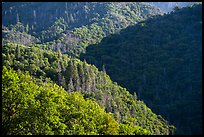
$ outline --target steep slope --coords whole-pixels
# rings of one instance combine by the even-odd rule
[[[113,13],[118,14],[118,16],[123,16],[127,14],[124,18],[135,18],[135,12],[139,13],[137,18],[142,19],[147,16],[147,17],[153,15],[161,13],[159,10],[151,6],[146,5],[145,3],[133,2],[77,2],[6,2],[2,4],[3,8],[2,15],[3,18],[2,23],[4,26],[13,25],[17,24],[19,22],[23,23],[26,27],[26,25],[30,26],[35,25],[33,29],[40,31],[45,30],[52,26],[57,19],[62,18],[64,19],[68,26],[67,27],[71,29],[91,24],[101,19],[111,15]],[[120,17],[115,16],[116,19]],[[24,12],[25,8],[27,12]]]
[[[3,119],[2,124],[2,135],[106,135],[123,134],[129,131],[133,134],[139,135],[150,134],[149,131],[137,126],[130,126],[126,124],[118,124],[111,115],[110,113],[106,113],[95,101],[88,99],[83,98],[82,94],[75,92],[69,94],[62,88],[50,81],[42,82],[41,80],[32,78],[28,73],[19,72],[17,73],[11,69],[7,69],[4,65],[2,76],[2,88],[3,108],[2,115]],[[126,130],[129,128],[131,130]]]
[[[60,49],[62,53],[66,53],[73,56],[78,56],[81,52],[85,52],[85,48],[90,44],[94,44],[99,42],[104,37],[108,35],[116,32],[130,25],[133,25],[140,21],[144,20],[155,15],[162,14],[162,12],[158,9],[153,6],[144,3],[138,2],[53,2],[48,3],[42,2],[28,2],[14,3],[16,2],[8,3],[3,3],[2,19],[3,17],[3,25],[9,28],[11,33],[15,30],[16,31],[20,31],[34,36],[40,40],[40,43],[44,43],[43,48],[52,50],[56,51]],[[10,41],[15,42],[12,37],[8,37]],[[23,12],[26,10],[28,12]]]
[[[173,13],[162,16],[158,16],[152,19],[147,20],[136,25],[123,30],[118,33],[103,39],[100,44],[88,46],[86,54],[81,55],[81,60],[85,59],[89,63],[94,64],[101,70],[104,68],[113,81],[115,81],[132,92],[137,92],[138,98],[144,100],[150,108],[151,108],[158,114],[160,114],[166,118],[170,123],[175,124],[178,130],[177,134],[202,134],[202,111],[201,107],[202,101],[202,89],[201,66],[202,56],[201,52],[202,46],[202,4],[191,6],[182,9],[178,9]]]
[[[116,121],[122,124],[128,124],[130,127],[128,128],[127,126],[123,127],[125,131],[132,126],[139,126],[150,131],[151,134],[173,134],[174,127],[167,124],[169,123],[161,117],[154,114],[142,101],[138,100],[136,95],[132,95],[124,88],[111,81],[108,75],[104,72],[100,72],[95,66],[89,65],[84,61],[83,63],[77,59],[69,58],[65,55],[62,55],[59,51],[58,53],[44,50],[40,50],[39,48],[35,47],[29,47],[17,44],[3,43],[3,52],[2,56],[3,60],[3,65],[13,68],[15,70],[29,71],[32,75],[41,79],[46,78],[50,78],[59,85],[66,89],[70,93],[76,91],[82,93],[85,98],[90,98],[95,101],[99,103],[101,107],[105,108],[106,112],[111,112]],[[125,132],[127,134],[135,134],[130,132]]]

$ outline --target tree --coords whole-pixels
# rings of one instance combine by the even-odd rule
[[[70,93],[74,91],[74,85],[72,79],[73,78],[70,78],[67,88],[69,92]]]
[[[29,33],[29,25],[27,23],[26,28],[26,33]]]
[[[16,56],[17,60],[19,60],[21,56],[20,46],[17,44],[16,49]]]
[[[175,11],[179,11],[181,8],[177,3],[173,9]]]
[[[70,12],[70,18],[69,19],[71,23],[74,23],[74,19],[72,14]]]

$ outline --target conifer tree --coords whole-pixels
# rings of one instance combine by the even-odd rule
[[[17,45],[16,48],[16,58],[19,59],[20,59],[21,54],[19,45]]]

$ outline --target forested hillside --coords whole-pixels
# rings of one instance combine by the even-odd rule
[[[90,44],[94,44],[100,42],[101,39],[124,28],[125,28],[129,25],[133,25],[139,22],[155,15],[162,14],[162,12],[157,8],[148,4],[139,2],[53,2],[20,2],[22,3],[14,2],[8,2],[3,4],[2,18],[3,18],[2,22],[4,29],[5,34],[9,34],[6,39],[13,42],[28,45],[34,43],[41,43],[42,49],[49,49],[55,51],[59,49],[63,53],[78,57],[81,52],[85,52],[85,48]],[[32,40],[31,36],[27,36],[28,35],[35,36],[36,40]],[[16,39],[16,34],[18,34],[18,39]],[[27,35],[23,38],[21,35]]]
[[[39,81],[44,82],[49,78],[59,85],[63,87],[67,92],[71,93],[75,91],[80,92],[85,98],[89,98],[94,100],[100,104],[104,108],[106,112],[110,112],[118,123],[125,124],[123,128],[130,128],[128,132],[124,131],[127,134],[134,134],[134,130],[130,130],[136,125],[148,130],[152,134],[172,134],[174,130],[173,126],[168,125],[168,122],[161,117],[154,114],[142,101],[138,100],[136,95],[131,95],[126,89],[121,87],[116,83],[111,81],[109,77],[105,72],[101,72],[94,66],[88,65],[85,61],[83,62],[77,59],[72,58],[68,58],[67,55],[63,55],[59,52],[53,52],[40,49],[36,47],[28,47],[23,45],[8,43],[3,43],[3,65],[9,68],[11,67],[16,70],[29,71],[31,75],[39,78]]]
[[[111,78],[112,80],[117,82],[124,87],[125,87],[132,93],[136,92],[138,94],[138,98],[144,100],[150,108],[158,114],[160,114],[166,118],[169,122],[177,127],[177,134],[202,134],[202,80],[201,76],[202,62],[202,51],[201,53],[202,45],[202,4],[192,6],[180,9],[177,7],[173,13],[162,16],[158,16],[152,19],[149,19],[134,26],[129,27],[121,31],[117,34],[112,35],[103,39],[100,44],[89,46],[86,53],[81,55],[81,60],[86,59],[87,63],[95,64],[101,71],[104,67],[107,73]]]
[[[5,135],[69,135],[107,135],[124,134],[149,135],[150,133],[149,131],[138,126],[133,126],[126,124],[120,124],[116,122],[116,121],[110,113],[106,113],[103,108],[96,103],[96,101],[89,99],[84,99],[82,94],[78,92],[73,92],[70,94],[61,87],[46,79],[46,82],[42,82],[41,80],[32,78],[27,72],[23,73],[19,70],[17,74],[13,69],[7,69],[4,65],[3,69],[2,82],[3,85],[2,90],[3,103],[2,119],[2,134]]]
[[[201,77],[202,59],[201,48],[202,38],[202,4],[198,3],[181,9],[178,5],[185,6],[192,3],[152,2],[2,2],[2,118],[2,135],[157,135],[188,134],[202,134],[202,81]],[[174,11],[167,13],[177,4]],[[168,5],[164,10],[163,5]]]

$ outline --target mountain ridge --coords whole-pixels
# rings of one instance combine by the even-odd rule
[[[178,134],[184,134],[201,133],[202,124],[199,119],[201,119],[201,104],[202,101],[201,96],[201,53],[202,31],[201,33],[202,23],[201,4],[178,9],[170,14],[167,14],[163,16],[157,16],[122,30],[118,33],[105,38],[98,44],[87,47],[87,52],[81,55],[81,60],[85,59],[88,63],[96,65],[101,71],[105,65],[107,74],[115,81],[126,88],[133,93],[136,92],[139,98],[142,98],[157,114],[161,114],[167,119],[175,124],[178,130]],[[189,118],[189,115],[196,115],[197,120]],[[183,119],[182,122],[177,121],[179,118]],[[191,96],[193,100],[189,100]],[[193,107],[194,111],[190,111]],[[182,124],[186,123],[183,127]],[[188,110],[186,106],[189,106]],[[181,111],[176,111],[178,109]]]
[[[150,134],[154,135],[185,134],[201,134],[202,120],[201,97],[202,93],[201,66],[201,52],[202,34],[201,30],[202,26],[202,4],[191,5],[183,8],[175,7],[172,12],[165,13],[155,6],[142,2],[46,2],[9,2],[3,3],[2,18],[2,61],[4,68],[2,76],[5,77],[3,86],[4,96],[3,100],[8,101],[4,107],[4,116],[3,126],[5,130],[3,134],[117,134],[130,135]],[[35,103],[29,102],[29,98],[38,102],[47,102],[49,111],[45,113],[38,113],[38,110],[33,112],[45,120],[43,124],[48,125],[42,127],[43,131],[39,128],[40,124],[31,113]],[[63,92],[65,93],[63,98],[67,97],[72,100],[72,104],[65,101],[69,106],[63,105],[58,108],[74,106],[74,110],[69,112],[56,108],[59,104],[55,102],[57,94]],[[31,108],[26,111],[27,105],[21,105],[21,109],[18,108],[18,104],[11,94],[17,94],[16,97],[20,100],[25,100],[24,96],[28,92],[32,93],[23,104],[31,103]],[[44,84],[47,84],[54,88],[36,91],[31,92],[29,85],[35,78],[37,82],[30,85],[32,87],[40,86]],[[157,6],[167,5],[172,2],[162,3],[157,2]],[[97,112],[90,108],[88,102],[90,102],[90,106],[98,108]],[[37,105],[39,110],[45,109],[44,105],[40,103],[42,109]],[[52,93],[56,97],[50,98],[50,102],[47,100]],[[98,113],[96,117],[88,112]],[[75,100],[79,100],[84,103],[78,104]],[[56,104],[53,107],[49,106],[50,103]],[[49,113],[53,114],[50,117],[45,115]],[[32,117],[24,117],[27,113]],[[18,80],[23,75],[25,79]],[[5,108],[10,105],[8,112]],[[15,86],[7,84],[13,82]],[[39,91],[43,93],[38,96]],[[39,98],[32,98],[37,95]],[[13,122],[8,120],[10,117]],[[55,89],[58,93],[54,93]],[[87,124],[88,120],[91,124]]]

